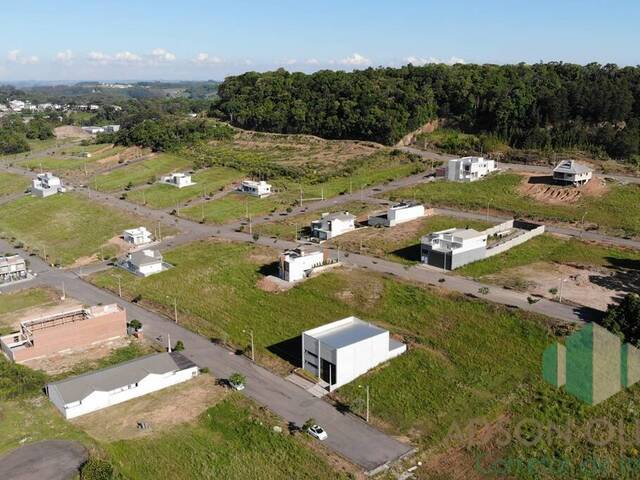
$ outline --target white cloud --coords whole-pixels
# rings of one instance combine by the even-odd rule
[[[173,53],[166,50],[162,48],[155,48],[151,53],[152,58],[156,61],[161,62],[171,62],[176,60],[176,55]]]
[[[220,64],[224,62],[222,59],[216,56],[211,56],[207,53],[198,53],[192,62],[196,64],[203,65]]]
[[[60,63],[67,65],[71,65],[73,62],[74,57],[73,53],[69,48],[65,50],[57,53],[55,57],[55,60]]]
[[[287,65],[294,65],[298,63],[299,62],[295,59],[286,59],[283,63]]]
[[[98,64],[106,64],[110,62],[111,58],[107,55],[101,52],[96,51],[92,51],[88,54],[87,58],[90,62]]]
[[[305,61],[304,63],[308,65],[317,65],[321,62],[315,58],[310,58],[306,60]]]
[[[8,51],[7,55],[7,59],[9,62],[18,63],[24,65],[31,65],[39,63],[39,58],[36,56],[23,56],[19,49]]]
[[[354,53],[354,54],[339,61],[339,63],[344,65],[359,66],[367,65],[371,63],[371,60],[358,53]]]
[[[129,51],[122,51],[124,52],[119,52],[115,54],[114,59],[117,61],[125,63],[134,63],[138,62],[142,60],[142,58],[138,55]]]
[[[458,64],[464,64],[465,60],[461,58],[453,56],[448,60],[444,61],[436,57],[431,57],[425,58],[413,56],[409,56],[404,60],[408,63],[410,63],[416,66],[422,66],[426,64],[440,64],[440,63],[449,65]]]

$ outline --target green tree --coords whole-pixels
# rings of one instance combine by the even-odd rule
[[[623,340],[636,346],[640,345],[640,296],[633,293],[628,293],[619,304],[613,304],[609,306],[602,322],[602,325],[613,333],[619,335]]]
[[[96,458],[91,458],[81,467],[80,480],[113,480],[115,476],[114,468],[110,463],[104,460]]]

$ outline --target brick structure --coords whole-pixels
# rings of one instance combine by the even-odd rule
[[[103,342],[127,336],[127,326],[126,311],[116,304],[102,306],[96,306],[88,308],[79,307],[33,319],[23,320],[20,324],[20,330],[0,338],[0,346],[4,354],[11,360],[20,363],[49,356],[54,354],[81,350]]]

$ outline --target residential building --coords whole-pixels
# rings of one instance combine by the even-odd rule
[[[31,193],[35,196],[43,198],[60,193],[62,193],[66,191],[60,178],[53,175],[50,171],[45,173],[38,174],[32,181],[32,186]]]
[[[494,160],[486,159],[482,157],[462,157],[464,158],[452,159],[448,161],[446,172],[446,177],[448,181],[469,182],[478,180],[495,171],[497,168]]]
[[[190,186],[197,184],[192,181],[191,175],[184,173],[173,173],[166,176],[162,176],[160,182],[166,184],[174,186],[178,188],[182,188]]]
[[[388,331],[352,316],[303,332],[302,337],[302,363],[304,370],[321,379],[328,390],[333,390],[352,381],[378,365],[399,355],[406,351],[406,345],[391,338]]]
[[[84,126],[83,125],[82,130],[90,134],[94,135],[100,133],[104,133],[105,131],[104,127],[96,126]]]
[[[269,196],[272,192],[272,185],[264,181],[243,180],[240,187],[240,191],[247,194],[261,198]]]
[[[348,212],[340,212],[332,214],[323,213],[321,219],[313,221],[311,224],[311,230],[312,236],[322,241],[327,240],[351,231],[355,230],[355,223],[356,217]]]
[[[115,405],[189,380],[199,375],[199,369],[194,363],[178,352],[148,355],[107,368],[47,384],[46,391],[49,399],[60,411],[66,419],[71,419]]]
[[[421,238],[421,261],[430,265],[448,270],[452,270],[472,262],[483,259],[502,253],[535,237],[545,232],[545,226],[522,221],[509,220],[480,232],[472,229],[453,228],[429,234]]]
[[[21,112],[25,107],[25,102],[20,100],[12,100],[10,101],[9,102],[9,107],[12,111],[17,112]]]
[[[0,256],[0,285],[6,284],[22,280],[26,280],[29,276],[25,260],[20,255],[9,255],[7,256]]]
[[[137,246],[146,244],[151,242],[151,233],[143,226],[136,228],[132,229],[124,230],[123,237],[126,242]]]
[[[21,320],[19,330],[8,335],[0,337],[0,346],[4,354],[12,361],[20,363],[53,355],[59,353],[77,350],[81,350],[96,344],[126,336],[126,311],[116,304],[101,306],[95,306],[88,308],[77,306],[36,317]]]
[[[279,270],[279,275],[281,279],[290,282],[294,282],[302,280],[308,277],[314,269],[322,266],[326,262],[325,253],[316,246],[302,245],[294,249],[287,250],[280,255]]]
[[[591,180],[593,173],[592,169],[573,160],[563,160],[553,169],[553,180],[558,183],[565,185],[582,186]]]
[[[105,125],[103,128],[105,133],[115,133],[119,131],[120,129],[120,125]]]
[[[168,269],[170,265],[164,262],[162,254],[158,250],[152,249],[145,249],[140,251],[129,253],[124,261],[119,265],[135,274],[145,277],[158,273]]]
[[[423,205],[415,202],[403,202],[392,206],[384,213],[369,216],[368,221],[368,226],[379,226],[392,227],[396,225],[423,217],[425,214],[425,210]]]

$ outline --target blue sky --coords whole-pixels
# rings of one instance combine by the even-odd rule
[[[429,62],[504,63],[551,61],[616,63],[620,65],[640,65],[640,28],[640,2],[623,0],[606,2],[584,0],[486,1],[341,0],[264,0],[260,1],[148,0],[32,0],[14,1],[0,0],[0,80],[127,80],[150,79],[220,79],[229,74],[282,67],[292,70],[311,71],[322,68],[349,69],[371,66]]]

